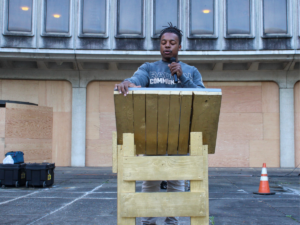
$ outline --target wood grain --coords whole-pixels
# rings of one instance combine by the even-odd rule
[[[157,132],[158,140],[158,147],[157,154],[159,155],[163,155],[167,153],[168,133],[168,118],[169,114],[170,96],[169,97],[170,92],[168,91],[164,92],[160,91],[158,95],[158,128]]]
[[[187,154],[189,150],[188,148],[189,146],[190,126],[191,119],[192,99],[192,93],[188,92],[189,93],[183,92],[180,93],[181,101],[181,107],[180,120],[179,137],[178,154]]]
[[[31,163],[38,162],[36,163],[47,162],[52,162],[52,139],[45,139],[15,138],[5,138],[5,147],[4,154],[11,151],[22,151],[24,154],[24,161],[27,163]]]
[[[53,112],[71,112],[72,110],[72,87],[70,82],[64,81],[46,81],[47,97],[47,106],[52,107],[53,107]]]
[[[6,120],[5,138],[21,138],[42,139],[52,139],[53,115],[52,108],[48,107],[42,107],[26,105],[23,105],[7,103],[6,106],[6,115],[5,122]]]
[[[2,163],[4,158],[5,158],[5,152],[4,154],[5,150],[5,138],[4,137],[0,137],[0,163]]]
[[[3,137],[4,139],[5,135],[5,115],[6,109],[4,108],[0,108],[0,138]]]
[[[146,95],[146,154],[149,155],[156,155],[157,153],[157,128],[158,124],[157,123],[158,103],[158,98],[157,94],[150,94],[150,93]]]
[[[170,99],[169,118],[168,138],[168,154],[177,154],[178,148],[179,127],[180,109],[180,92],[178,91],[171,91]]]
[[[193,111],[191,131],[194,132],[202,132],[203,136],[203,144],[208,146],[208,150],[209,154],[214,154],[215,151],[217,135],[219,118],[220,113],[221,101],[222,95],[201,95],[195,94],[193,101]]]
[[[118,153],[117,138],[117,133],[115,132],[113,132],[112,139],[113,155],[113,162],[112,171],[113,173],[117,173],[118,161]]]
[[[98,81],[94,81],[94,82],[89,83],[86,90],[87,90],[87,101],[86,112],[89,113],[99,113],[100,105],[100,85]]]
[[[123,143],[123,133],[134,133],[133,122],[133,99],[131,91],[126,97],[125,97],[117,92],[116,90],[114,93],[115,112],[116,116],[118,119],[116,122],[117,135],[118,145],[122,145]]]
[[[134,136],[136,147],[136,153],[139,154],[145,154],[146,148],[146,116],[145,93],[137,93],[136,95],[135,91],[133,96],[134,100]]]
[[[205,195],[203,192],[194,193],[184,192],[170,192],[166,193],[124,193],[120,195],[121,199],[121,215],[124,217],[176,217],[202,216],[206,215],[206,208],[207,208],[205,200],[204,201]],[[197,201],[194,200],[197,199]]]
[[[203,180],[203,169],[202,171],[203,164],[203,160],[202,156],[180,156],[182,157],[174,156],[153,156],[151,157],[127,157],[123,159],[123,179],[129,181],[141,180],[139,181],[147,180]]]
[[[118,175],[117,180],[118,184],[117,189],[118,189],[117,210],[117,224],[120,225],[126,224],[131,225],[135,225],[136,220],[134,219],[136,218],[126,218],[122,217],[121,213],[122,209],[122,197],[121,197],[123,193],[134,193],[135,191],[135,182],[129,181],[131,182],[124,181],[123,178],[123,159],[124,157],[133,156],[134,154],[134,141],[133,134],[124,134],[122,140],[123,138],[124,145],[122,146],[118,145]]]

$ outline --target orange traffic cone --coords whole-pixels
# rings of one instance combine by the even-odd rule
[[[261,174],[260,183],[259,189],[258,192],[253,192],[254,194],[267,195],[272,195],[276,193],[274,192],[270,192],[268,177],[267,172],[266,163],[263,163],[263,166]]]

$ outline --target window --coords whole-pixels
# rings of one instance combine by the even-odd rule
[[[106,0],[82,0],[82,34],[105,34],[106,32]]]
[[[8,23],[7,30],[10,31],[31,32],[32,30],[32,9],[33,3],[32,5],[32,0],[9,0],[8,3]]]
[[[189,14],[190,12],[189,18],[190,16],[189,27],[190,31],[189,32],[189,37],[215,37],[215,11],[214,0],[190,0],[190,4],[189,6],[190,10]]]
[[[120,37],[124,36],[129,37],[143,37],[144,32],[143,31],[144,1],[142,0],[118,0],[118,5],[117,26],[117,36],[115,37]]]
[[[48,33],[69,33],[70,2],[70,0],[46,0],[45,3],[45,9],[46,17],[45,15],[46,20],[45,23],[45,32]]]
[[[250,35],[251,33],[251,24],[250,22],[251,18],[250,11],[251,7],[250,4],[250,0],[227,0],[226,10],[226,14],[227,18],[226,19],[227,25],[226,29],[227,31],[227,35],[243,34],[245,35],[246,34]]]
[[[286,34],[288,33],[287,14],[287,0],[263,0],[263,31],[264,35],[273,34]]]
[[[168,23],[171,22],[173,26],[177,26],[178,28],[178,17],[179,13],[178,0],[172,0],[172,4],[170,4],[170,0],[154,0],[153,5],[154,13],[153,24],[153,37],[158,37],[160,33],[160,31],[165,28],[162,26],[168,26]]]

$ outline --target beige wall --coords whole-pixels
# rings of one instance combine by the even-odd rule
[[[112,131],[116,131],[115,121],[113,91],[115,83],[119,82],[99,82],[95,81],[90,83],[87,87],[87,113],[86,136],[86,166],[112,166]]]
[[[297,167],[300,163],[300,82],[297,82],[294,89],[294,93],[295,99],[294,97],[295,107],[295,164]]]
[[[218,134],[216,153],[213,155],[209,155],[209,166],[214,167],[261,167],[264,162],[270,167],[280,167],[279,126],[279,89],[277,84],[272,82],[237,82],[209,83],[205,84],[207,88],[221,88],[223,94]]]
[[[216,167],[261,167],[263,162],[266,162],[268,167],[279,167],[279,89],[276,83],[270,82],[225,82],[219,83],[213,82],[209,82],[205,84],[207,88],[222,88],[223,95],[216,153],[209,156],[209,166]],[[111,133],[116,129],[115,124],[113,98],[113,89],[115,82],[91,82],[87,88],[87,119],[86,166],[111,166],[112,160]]]
[[[71,116],[72,94],[72,88],[70,83],[66,81],[39,81],[17,80],[0,80],[0,100],[10,100],[30,102],[43,106],[53,107],[53,122],[52,151],[52,161],[56,163],[57,166],[70,166],[71,162]],[[2,146],[0,141],[0,154],[2,154]],[[0,140],[2,136],[3,131],[0,131]],[[0,118],[3,116],[0,109]]]

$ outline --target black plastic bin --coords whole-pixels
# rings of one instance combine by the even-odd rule
[[[27,163],[25,168],[26,170],[26,187],[32,186],[35,187],[40,187],[38,186],[47,187],[52,186],[54,182],[54,175],[55,163]]]
[[[27,164],[21,163],[23,164],[0,164],[0,182],[2,186],[2,187],[9,186],[16,186],[14,187],[24,186],[26,181],[25,166]]]

